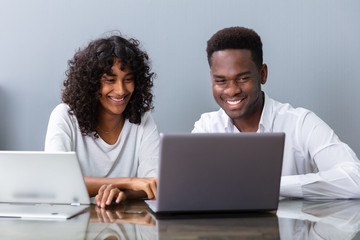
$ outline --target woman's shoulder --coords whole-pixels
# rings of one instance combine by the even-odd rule
[[[156,125],[155,121],[152,116],[150,112],[145,112],[142,117],[141,120],[141,125],[146,126],[151,126],[156,127]]]
[[[64,103],[61,103],[59,104],[55,107],[53,111],[58,112],[68,112],[69,108],[70,109],[68,105]]]
[[[138,124],[132,123],[129,122],[129,119],[127,119],[128,122],[130,127],[132,128],[136,128],[138,129],[151,127],[151,128],[155,127],[156,129],[156,125],[154,120],[150,112],[146,112],[142,115],[141,119],[141,123]]]
[[[69,113],[69,109],[70,109],[68,105],[64,103],[60,103],[54,108],[51,114],[51,117],[54,118],[70,119],[71,117]]]

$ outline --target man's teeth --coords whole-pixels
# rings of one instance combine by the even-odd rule
[[[115,101],[120,102],[124,100],[124,97],[120,99],[114,98],[111,97],[111,99]]]
[[[231,104],[229,105],[234,105],[239,103],[243,100],[241,99],[236,101],[231,101],[227,100],[227,103]]]

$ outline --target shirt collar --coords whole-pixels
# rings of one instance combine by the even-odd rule
[[[259,132],[270,132],[272,128],[272,120],[271,122],[272,116],[272,100],[264,91],[264,105],[260,120],[259,125]]]
[[[233,132],[234,128],[236,128],[233,123],[231,118],[227,115],[225,111],[221,108],[220,111],[221,109],[222,118],[224,122],[224,126],[227,131],[228,133],[228,131]]]

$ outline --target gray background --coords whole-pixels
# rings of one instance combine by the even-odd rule
[[[153,70],[157,73],[154,90],[155,100],[155,109],[153,115],[161,132],[190,132],[201,113],[219,109],[212,96],[205,50],[207,39],[218,30],[226,27],[238,25],[253,28],[262,37],[264,48],[264,61],[269,66],[269,77],[264,89],[269,96],[283,102],[288,102],[297,107],[301,106],[312,110],[330,125],[342,140],[350,145],[359,156],[360,152],[359,134],[360,130],[359,92],[360,88],[360,1],[356,0],[343,1],[319,0],[290,1],[286,0],[259,1],[255,0],[127,0],[60,0],[0,0],[0,150],[43,150],[48,118],[52,110],[60,101],[60,94],[68,61],[79,47],[84,47],[93,39],[104,36],[110,31],[119,29],[125,36],[138,38],[152,59]]]

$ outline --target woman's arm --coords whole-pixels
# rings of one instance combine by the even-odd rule
[[[84,177],[87,186],[88,192],[90,197],[96,196],[99,192],[99,189],[104,185],[111,185],[117,188],[122,190],[126,190],[139,191],[139,193],[135,194],[130,194],[131,198],[141,198],[146,196],[150,199],[155,199],[157,190],[157,178],[148,178],[126,177],[109,178],[91,177]]]
[[[118,204],[119,203],[128,199],[132,199],[145,198],[147,194],[143,191],[122,190],[110,184],[107,185],[102,185],[99,190],[97,195],[95,197],[95,201],[98,206],[104,208],[110,205],[114,202]]]

